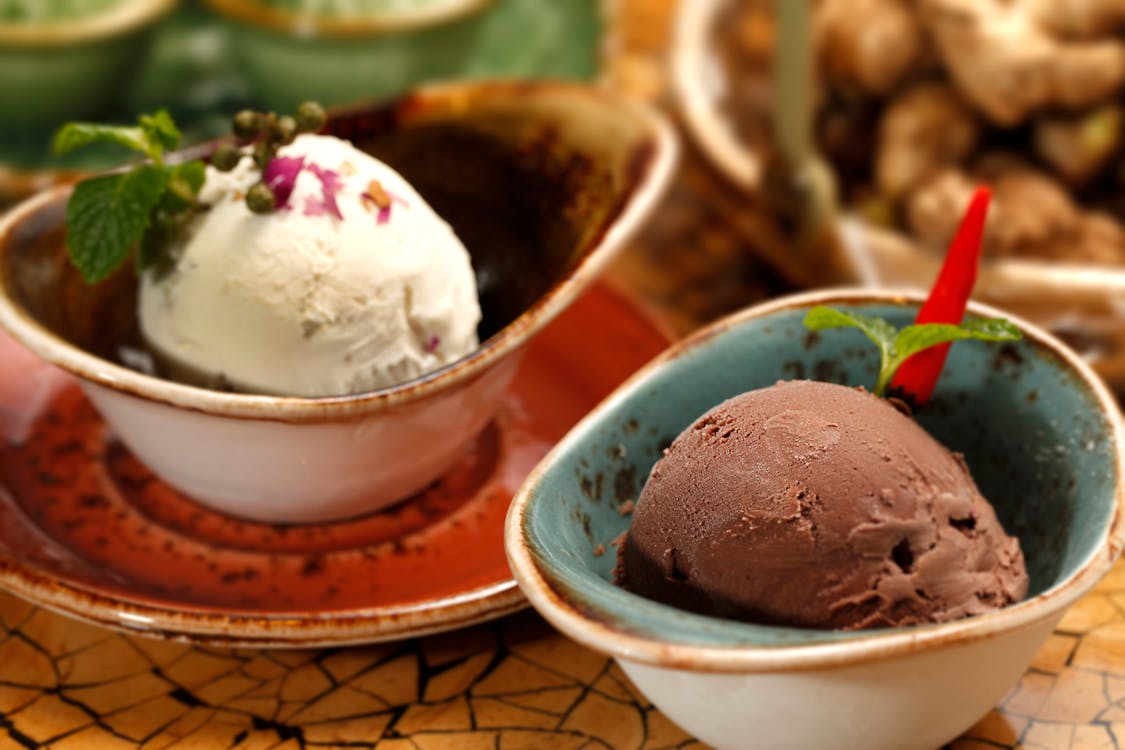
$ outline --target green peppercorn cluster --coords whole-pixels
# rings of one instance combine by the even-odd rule
[[[258,168],[263,174],[280,147],[292,143],[298,134],[318,132],[325,126],[326,116],[323,108],[315,102],[304,102],[298,108],[295,114],[279,116],[272,112],[259,112],[247,109],[236,114],[232,121],[232,130],[239,144],[228,143],[218,147],[211,157],[211,163],[216,169],[226,172],[235,168],[245,156],[241,147],[253,144],[250,155]],[[264,182],[259,181],[249,189],[246,195],[246,203],[250,210],[259,214],[270,214],[277,209],[274,193]]]

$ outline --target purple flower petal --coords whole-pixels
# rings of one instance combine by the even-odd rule
[[[288,208],[290,198],[299,174],[305,166],[305,157],[275,157],[269,162],[262,176],[263,182],[270,188],[274,195],[276,203],[279,208]]]
[[[379,209],[377,216],[377,224],[382,225],[388,223],[391,217],[391,206],[386,206],[386,207]]]
[[[343,183],[338,172],[321,167],[311,162],[307,168],[320,180],[322,188],[321,206],[327,211],[331,213],[340,220],[344,219],[336,200],[336,196],[343,187]],[[306,214],[309,215],[309,208],[306,204]]]
[[[303,211],[303,215],[308,216],[323,216],[329,211],[323,200],[314,196],[306,196],[305,204]]]

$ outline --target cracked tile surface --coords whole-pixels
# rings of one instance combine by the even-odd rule
[[[260,651],[199,646],[166,648],[152,641],[85,626],[0,593],[0,747],[151,748],[325,748],[342,746],[383,750],[449,750],[540,748],[703,748],[638,697],[614,663],[565,639],[531,613],[457,632],[390,645],[313,651]]]
[[[647,702],[613,662],[566,639],[531,612],[457,632],[397,643],[343,649],[274,651],[188,646],[129,636],[82,624],[0,593],[0,747],[5,748],[284,748],[367,748],[371,750],[563,750],[706,750]],[[1070,611],[1004,701],[946,750],[1082,750],[1125,749],[1125,565],[1121,565]]]

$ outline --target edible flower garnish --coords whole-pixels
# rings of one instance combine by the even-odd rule
[[[879,373],[873,392],[876,396],[883,396],[896,371],[910,356],[933,347],[958,340],[969,339],[992,341],[1012,341],[1022,338],[1020,330],[1006,319],[974,319],[957,325],[940,323],[912,324],[899,330],[882,318],[846,312],[823,306],[818,306],[807,312],[803,325],[814,331],[839,327],[856,327],[879,347],[881,357]]]
[[[319,201],[310,197],[307,201],[304,213],[310,216],[317,216],[328,213],[343,221],[343,216],[337,204],[336,197],[343,186],[340,176],[336,171],[324,168],[310,162],[307,167],[321,182],[322,192]]]
[[[142,154],[147,160],[120,171],[83,180],[76,186],[66,207],[67,251],[84,281],[97,284],[121,266],[135,247],[134,260],[138,272],[164,259],[175,238],[195,215],[209,208],[197,199],[205,179],[205,165],[200,159],[167,165],[164,155],[179,146],[182,135],[169,113],[163,109],[153,114],[140,116],[136,126],[118,126],[87,123],[68,123],[55,134],[54,151],[59,154],[96,143],[113,143]],[[299,168],[275,158],[279,148],[292,142],[299,133],[319,131],[325,125],[325,111],[315,102],[302,103],[293,117],[245,110],[233,117],[233,132],[241,144],[225,143],[213,152],[210,163],[219,171],[231,171],[248,155],[253,158],[263,178],[246,193],[245,200],[251,212],[269,213],[286,204]],[[332,189],[322,176],[327,209],[339,217]]]
[[[264,171],[262,180],[272,192],[278,209],[289,208],[289,199],[296,184],[297,177],[305,166],[305,157],[274,157]]]
[[[408,205],[405,200],[385,189],[383,185],[377,180],[371,180],[366,190],[361,196],[361,200],[371,204],[377,209],[376,220],[380,226],[390,222],[392,206],[396,203],[404,206]]]
[[[369,183],[366,191],[362,197],[370,200],[377,208],[382,209],[390,208],[393,202],[391,197],[381,183],[377,180],[372,179]]]

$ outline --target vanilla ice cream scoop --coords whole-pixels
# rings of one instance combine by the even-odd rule
[[[249,158],[227,174],[209,167],[200,200],[211,207],[191,225],[174,251],[172,265],[145,271],[140,285],[139,317],[142,334],[156,357],[174,376],[213,387],[228,386],[243,392],[310,397],[345,395],[394,385],[449,364],[476,349],[480,312],[474,275],[467,251],[451,229],[397,172],[343,140],[303,134],[280,152],[265,176],[278,199],[279,210],[262,216],[248,210],[244,197],[261,176]]]

